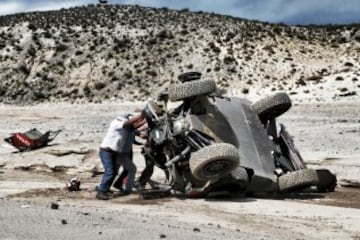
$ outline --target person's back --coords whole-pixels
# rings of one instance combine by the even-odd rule
[[[132,146],[135,136],[135,129],[141,126],[146,122],[142,114],[130,119],[129,120],[130,114],[126,113],[121,113],[111,122],[107,132],[100,146],[100,158],[104,167],[104,175],[100,184],[97,189],[98,191],[97,198],[102,199],[109,199],[108,193],[119,168],[121,164],[124,169],[128,171],[128,181],[125,188],[125,192],[131,192],[134,183],[134,179],[136,171],[136,167],[132,161]]]
[[[118,119],[114,119],[110,124],[110,125],[104,138],[100,146],[102,148],[109,148],[115,152],[119,152],[122,142],[124,142],[124,138],[126,138],[126,129],[123,128],[123,121],[122,121]]]

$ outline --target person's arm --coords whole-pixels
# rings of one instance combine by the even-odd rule
[[[137,136],[143,139],[146,139],[147,135],[146,131],[144,130],[136,129],[134,130],[135,136]]]
[[[137,128],[139,129],[134,129],[135,136],[136,136],[144,140],[148,139],[147,138],[147,135],[145,131],[143,130],[139,130],[142,128]],[[140,141],[138,141],[135,137],[134,140],[134,144],[137,145],[144,145],[145,143],[146,142]]]
[[[146,121],[145,117],[142,116],[140,119],[134,122],[133,127],[137,129],[138,128],[142,126],[146,123]]]
[[[146,120],[142,113],[128,120],[123,123],[123,128],[137,128],[145,124],[146,122]]]
[[[139,132],[146,132],[148,130],[148,126],[149,125],[145,124],[140,127],[138,129]]]

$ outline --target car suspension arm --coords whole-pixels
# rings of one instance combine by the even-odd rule
[[[185,158],[191,150],[191,147],[189,146],[187,146],[182,152],[167,162],[165,164],[166,167],[169,167],[179,161]]]

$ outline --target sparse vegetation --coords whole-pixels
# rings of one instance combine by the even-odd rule
[[[345,79],[341,76],[337,76],[335,80],[338,81],[343,81]]]
[[[59,43],[56,47],[56,51],[59,52],[63,52],[67,50],[68,48],[68,46],[62,43]]]
[[[205,77],[215,79],[224,90],[235,87],[244,94],[253,93],[252,87],[259,87],[276,91],[281,90],[309,93],[307,89],[295,90],[298,88],[320,84],[328,80],[357,82],[359,69],[358,60],[354,57],[360,50],[356,44],[343,44],[344,40],[340,37],[345,27],[339,26],[329,26],[289,27],[283,24],[272,24],[200,12],[192,12],[188,9],[176,11],[165,8],[158,9],[111,4],[104,6],[92,5],[49,12],[29,13],[0,16],[0,101],[44,101],[48,99],[70,99],[82,98],[86,101],[99,102],[103,99],[115,97],[123,99],[141,99],[153,94],[160,88],[166,88],[168,83],[177,83],[176,75],[184,71],[201,71]],[[358,43],[359,25],[352,25],[345,28],[354,34],[346,42]],[[336,65],[326,66],[328,59],[342,59]],[[349,90],[340,94],[351,94]],[[321,65],[314,64],[315,58]]]
[[[322,78],[323,77],[318,75],[314,75],[309,77],[305,80],[310,81],[312,81],[319,82]]]

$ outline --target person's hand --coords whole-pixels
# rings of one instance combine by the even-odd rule
[[[139,137],[143,139],[147,139],[147,133],[145,132],[141,132],[139,136]]]
[[[141,132],[145,132],[144,131],[148,130],[148,126],[146,122],[145,124],[144,124],[137,129]]]

